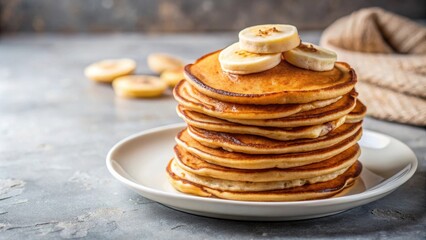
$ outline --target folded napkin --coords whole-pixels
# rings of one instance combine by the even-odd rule
[[[391,13],[379,8],[367,8],[355,12],[350,15],[337,20],[324,31],[320,40],[321,45],[334,51],[338,54],[338,60],[347,61],[357,72],[359,83],[357,87],[361,98],[367,105],[369,115],[382,119],[423,126],[426,126],[426,28],[404,17]]]

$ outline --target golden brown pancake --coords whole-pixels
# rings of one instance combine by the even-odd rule
[[[278,140],[291,140],[305,138],[315,138],[326,135],[326,134],[342,125],[343,123],[347,122],[346,119],[350,116],[351,121],[348,123],[353,123],[362,121],[362,115],[357,115],[357,113],[352,114],[352,112],[345,116],[336,120],[321,124],[310,126],[287,128],[265,127],[244,125],[231,122],[193,111],[187,110],[182,106],[178,104],[177,109],[177,113],[188,125],[202,129],[221,132],[231,133],[248,134],[260,136]]]
[[[199,157],[188,152],[181,147],[175,145],[175,160],[180,167],[185,170],[194,174],[209,177],[227,180],[239,181],[262,182],[308,179],[334,173],[340,170],[346,169],[352,165],[358,158],[360,154],[360,147],[356,144],[341,153],[323,161],[302,166],[291,168],[282,169],[278,168],[266,169],[237,169],[225,167],[209,163],[200,158]]]
[[[224,102],[207,96],[194,89],[187,81],[180,81],[173,90],[174,98],[183,106],[188,109],[216,117],[223,118],[246,119],[270,119],[286,117],[296,113],[310,110],[327,106],[338,101],[341,97],[300,104],[277,104],[265,105],[243,104]]]
[[[281,181],[259,182],[239,181],[227,180],[203,176],[192,173],[187,171],[180,167],[176,160],[172,159],[171,168],[172,172],[182,178],[195,183],[212,188],[223,191],[234,191],[238,192],[251,191],[259,191],[276,190],[289,188],[294,187],[302,186],[306,184],[310,184],[327,181],[331,180],[344,173],[348,168],[348,167],[342,169],[332,173],[311,178],[303,179],[285,180]]]
[[[356,161],[347,171],[330,181],[304,185],[303,186],[290,188],[279,190],[237,192],[233,191],[224,191],[211,188],[189,181],[178,176],[171,169],[171,161],[167,167],[167,171],[170,183],[179,191],[199,196],[220,198],[232,200],[255,201],[295,201],[328,198],[340,192],[347,187],[351,186],[360,173],[362,168],[361,162]]]
[[[351,112],[351,113],[347,115],[346,119],[346,123],[353,123],[357,122],[362,121],[366,114],[367,110],[366,106],[358,99],[355,107]]]
[[[362,122],[356,123],[344,124],[338,128],[326,135],[315,139],[300,139],[288,141],[281,141],[253,135],[224,133],[222,132],[210,131],[188,126],[188,132],[190,136],[202,144],[208,147],[217,148],[221,147],[226,150],[251,154],[278,154],[298,152],[305,152],[329,147],[357,134],[358,131],[362,131],[361,128]]]
[[[210,148],[203,145],[191,138],[186,130],[184,130],[177,134],[176,143],[190,153],[198,156],[204,160],[211,163],[231,168],[248,169],[288,168],[306,165],[322,161],[337,155],[354,145],[355,145],[362,135],[360,131],[356,134],[330,147],[318,150],[298,153],[276,154],[247,154],[227,151],[221,148]]]
[[[248,125],[256,126],[273,127],[278,127],[283,128],[294,127],[309,126],[321,124],[332,121],[347,115],[355,108],[356,104],[356,98],[357,94],[354,90],[348,94],[344,96],[336,102],[325,107],[315,109],[303,112],[298,113],[287,117],[274,119],[238,119],[224,118],[224,120],[241,124]]]
[[[220,50],[212,53],[208,54],[197,60],[194,64],[190,64],[185,67],[185,78],[200,92],[210,97],[223,101],[244,104],[257,104],[261,105],[272,104],[306,103],[321,100],[336,98],[350,92],[353,88],[356,82],[356,75],[354,71],[348,64],[340,62],[336,62],[335,66],[331,71],[319,72],[302,69],[283,61],[275,67],[266,71],[251,74],[243,75],[230,74],[222,71],[218,58]]]

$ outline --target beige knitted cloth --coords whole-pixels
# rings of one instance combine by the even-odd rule
[[[408,19],[383,10],[379,8],[367,8],[355,12],[350,15],[337,20],[324,31],[321,40],[321,45],[336,52],[339,60],[348,62],[357,72],[359,83],[356,88],[360,93],[360,97],[367,105],[369,115],[382,119],[418,125],[426,126],[426,28],[413,22]]]

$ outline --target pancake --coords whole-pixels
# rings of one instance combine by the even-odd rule
[[[167,167],[168,178],[171,184],[178,190],[185,193],[206,197],[212,197],[232,200],[253,201],[296,201],[328,198],[337,194],[346,188],[352,186],[354,181],[359,175],[362,169],[362,164],[357,160],[347,171],[330,181],[308,184],[301,186],[279,190],[255,191],[238,192],[234,191],[227,191],[219,190],[201,185],[180,177],[173,172],[171,168],[171,161]]]
[[[321,124],[332,121],[345,116],[349,114],[356,106],[356,100],[357,94],[354,90],[348,94],[344,96],[336,102],[325,107],[315,109],[303,112],[298,113],[287,117],[274,119],[241,119],[221,118],[228,121],[246,125],[269,127],[279,127],[283,128],[294,127],[309,126]]]
[[[316,138],[325,135],[345,123],[348,116],[352,115],[352,112],[345,116],[336,120],[321,124],[309,126],[290,128],[262,127],[256,126],[242,125],[206,115],[204,114],[188,110],[180,105],[177,108],[177,113],[188,125],[207,130],[230,133],[248,134],[260,136],[278,140],[291,140],[305,138]],[[362,121],[362,117],[354,113],[349,123],[353,123]]]
[[[172,159],[171,166],[172,172],[182,178],[198,184],[219,190],[224,191],[233,191],[237,192],[252,191],[260,191],[277,190],[289,188],[302,186],[306,184],[313,184],[318,182],[322,182],[331,180],[344,173],[348,168],[341,169],[333,173],[305,179],[286,180],[282,181],[260,182],[239,181],[227,180],[203,176],[192,173],[185,170],[181,168],[175,159]]]
[[[209,163],[178,146],[174,147],[175,155],[175,160],[180,167],[185,170],[194,174],[209,177],[227,180],[239,181],[262,182],[293,180],[297,180],[315,178],[322,176],[327,177],[331,180],[331,176],[325,176],[331,174],[335,177],[333,174],[341,170],[345,170],[351,166],[358,158],[360,154],[360,147],[356,144],[343,152],[323,161],[293,168],[281,169],[277,168],[267,169],[237,169],[225,167]]]
[[[207,96],[194,89],[187,81],[180,81],[173,90],[174,98],[185,108],[212,116],[222,118],[245,119],[270,119],[286,117],[296,113],[310,110],[327,106],[339,100],[342,97],[300,104],[277,104],[265,105],[243,104],[239,104],[221,101]]]
[[[362,131],[361,128],[362,122],[356,123],[344,124],[338,128],[326,135],[315,139],[300,139],[289,141],[281,141],[253,135],[224,133],[222,132],[210,131],[188,126],[188,131],[189,135],[202,144],[208,147],[216,148],[220,147],[228,151],[252,154],[278,154],[310,151],[329,147],[357,134],[358,131]]]
[[[357,122],[362,121],[366,114],[367,110],[366,106],[358,99],[355,107],[351,112],[351,113],[347,115],[345,123],[353,123]]]
[[[244,75],[230,74],[222,71],[218,58],[220,51],[216,51],[200,58],[193,64],[186,65],[184,70],[186,80],[199,91],[208,96],[223,101],[244,104],[257,104],[261,105],[274,104],[306,103],[321,100],[332,99],[347,94],[353,89],[356,82],[356,75],[354,71],[348,64],[341,62],[336,62],[334,68],[329,71],[319,72],[302,69],[294,66],[282,60],[276,67],[262,72]]]
[[[203,145],[191,138],[186,130],[184,130],[177,134],[176,143],[190,153],[198,156],[204,160],[213,164],[219,165],[232,168],[249,169],[287,168],[301,166],[323,161],[336,155],[355,145],[362,135],[360,131],[356,134],[330,147],[318,150],[298,153],[276,154],[271,155],[267,154],[247,154],[227,151],[220,148],[210,148]]]

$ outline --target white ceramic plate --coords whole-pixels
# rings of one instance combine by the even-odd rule
[[[362,147],[362,153],[360,160],[364,167],[361,176],[362,181],[357,181],[356,185],[343,195],[329,199],[291,202],[250,202],[205,198],[184,194],[176,191],[168,183],[165,171],[166,165],[173,155],[174,137],[186,125],[182,124],[176,124],[149,130],[127,137],[115,145],[109,152],[106,160],[108,169],[115,178],[143,196],[175,209],[194,214],[219,218],[242,220],[262,220],[269,221],[307,219],[331,215],[374,201],[387,195],[407,181],[415,172],[418,164],[415,155],[406,145],[392,137],[366,130],[360,143]]]

